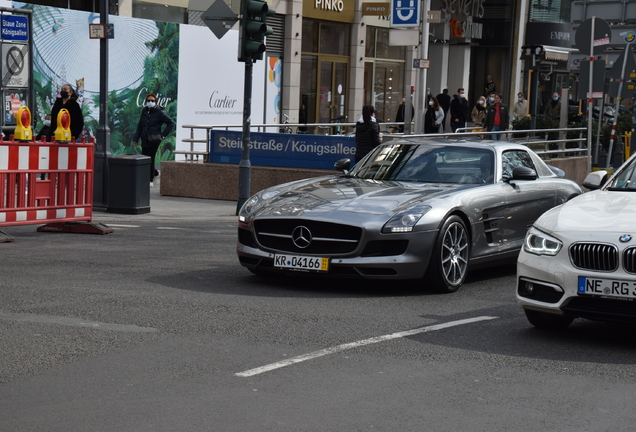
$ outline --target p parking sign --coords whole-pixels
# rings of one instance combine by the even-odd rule
[[[391,27],[415,27],[419,26],[419,0],[391,0]]]

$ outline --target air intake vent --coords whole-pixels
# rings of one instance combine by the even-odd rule
[[[266,23],[274,30],[273,34],[266,37],[265,43],[267,48],[266,51],[266,55],[272,57],[283,57],[284,48],[285,15],[277,14],[267,17]]]

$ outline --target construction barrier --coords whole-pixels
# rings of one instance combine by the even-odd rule
[[[91,224],[93,199],[94,139],[87,143],[29,142],[15,141],[12,135],[8,141],[0,141],[0,227],[5,226],[36,224],[49,224],[37,229],[38,231],[104,233],[114,231],[100,224]]]

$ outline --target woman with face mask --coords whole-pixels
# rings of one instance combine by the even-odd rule
[[[138,124],[136,133],[133,138],[133,146],[136,147],[140,138],[142,141],[142,154],[150,157],[151,161],[149,173],[150,185],[152,188],[155,176],[159,174],[155,167],[155,157],[162,140],[174,129],[174,121],[157,104],[157,98],[155,94],[151,93],[146,96]]]
[[[62,109],[66,109],[69,113],[70,117],[70,127],[71,135],[74,140],[79,141],[81,137],[84,127],[84,120],[82,110],[78,102],[77,101],[78,97],[73,87],[69,84],[64,84],[61,88],[59,95],[54,104],[51,111],[51,126],[47,134],[47,138],[49,141],[54,134],[57,127],[57,121],[59,113]]]
[[[471,113],[471,117],[473,122],[473,127],[481,127],[483,126],[486,103],[486,100],[484,96],[480,96],[478,100]]]
[[[443,125],[444,111],[440,106],[436,97],[430,97],[428,101],[428,107],[425,113],[425,122],[424,120],[425,133],[443,133]]]

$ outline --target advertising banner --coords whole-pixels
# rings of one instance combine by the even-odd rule
[[[268,133],[250,133],[250,160],[252,164],[257,165],[322,169],[333,169],[334,163],[340,159],[345,158],[354,159],[356,148],[355,138],[337,135],[326,136],[320,135]],[[210,136],[210,162],[239,164],[241,158],[241,131],[211,131]]]
[[[243,119],[243,100],[245,64],[237,61],[238,39],[238,30],[229,30],[220,41],[207,27],[197,26],[181,25],[179,52],[179,102],[177,116],[177,150],[190,150],[190,145],[181,140],[190,137],[190,129],[184,129],[184,125],[209,126],[214,125],[237,125],[240,131]],[[264,123],[264,103],[267,61],[258,61],[253,64],[253,78],[251,120],[253,124]],[[204,129],[194,130],[196,139],[206,138]],[[272,72],[272,85],[276,82]]]

